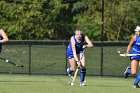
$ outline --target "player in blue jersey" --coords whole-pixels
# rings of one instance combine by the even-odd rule
[[[134,82],[134,86],[132,87],[136,88],[140,88],[138,84],[139,84],[140,80],[140,72],[137,74],[137,69],[138,71],[138,66],[140,66],[140,56],[132,56],[130,57],[131,63],[131,67],[127,67],[126,71],[124,72],[125,78],[127,78],[129,74],[133,75],[138,74],[136,75],[136,78]],[[136,26],[135,32],[135,36],[134,34],[131,39],[127,48],[127,53],[134,54],[140,54],[140,26]]]
[[[77,66],[77,63],[80,63],[80,86],[84,86],[86,85],[84,81],[85,80],[86,70],[85,56],[83,52],[83,49],[87,47],[88,48],[92,48],[93,46],[92,42],[91,41],[88,37],[89,36],[84,35],[81,29],[79,29],[79,28],[75,30],[75,35],[72,36],[69,43],[67,50],[67,55],[70,65],[70,66],[67,70],[67,71],[70,77],[71,75],[72,77],[72,73],[76,70]],[[82,54],[82,59],[80,59],[80,57]],[[86,46],[85,44],[86,41]]]
[[[2,44],[8,41],[8,37],[3,29],[0,27],[0,53],[2,50]]]

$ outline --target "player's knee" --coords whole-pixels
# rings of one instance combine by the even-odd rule
[[[131,72],[131,75],[135,76],[136,74],[136,72]]]
[[[131,75],[134,75],[132,76],[136,75],[137,71],[136,73],[136,70],[131,70]]]
[[[73,71],[75,71],[77,69],[74,67],[69,68]]]

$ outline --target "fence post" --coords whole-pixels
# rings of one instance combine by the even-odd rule
[[[101,73],[100,74],[102,78],[103,75],[103,46],[104,34],[104,0],[102,0],[102,25],[101,38]]]
[[[31,75],[31,46],[33,45],[29,44],[29,75]]]

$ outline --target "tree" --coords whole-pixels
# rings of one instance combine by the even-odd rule
[[[0,21],[4,23],[0,23],[2,27],[6,30],[10,38],[15,39],[19,39],[17,40],[24,39],[32,39],[32,40],[48,38],[49,39],[54,37],[51,37],[52,33],[53,35],[53,30],[54,29],[50,28],[50,24],[52,24],[51,20],[52,21],[55,19],[59,12],[59,8],[61,8],[61,3],[54,0],[50,0],[52,1],[50,3],[49,0],[41,0],[41,2],[38,2],[38,0],[24,0],[19,3],[17,3],[18,0],[16,0],[16,2],[11,1],[3,0],[4,1],[0,1],[0,6],[1,12],[0,10],[1,17]]]
[[[102,5],[101,0],[1,0],[0,3],[0,25],[4,28],[10,39],[19,40],[41,40],[45,39],[56,40],[69,40],[70,37],[74,32],[76,26],[80,26],[91,39],[95,41],[100,41],[101,37],[102,24],[101,20],[102,10]],[[138,0],[108,0],[110,1],[105,0],[105,6],[104,27],[105,25],[104,32],[104,40],[109,41],[124,41],[128,40],[132,33],[134,33],[133,31],[135,27],[139,22],[140,18],[139,11],[140,13],[140,1]]]
[[[139,13],[140,9],[139,10],[140,4],[139,6],[140,2],[140,1],[135,0],[135,1],[128,0],[130,1],[123,0],[119,1],[113,0],[107,3],[105,3],[105,9],[106,7],[105,12],[105,34],[107,38],[107,41],[124,41],[128,40],[132,33],[134,33],[133,31],[135,26],[139,23],[138,21],[140,17],[138,13]]]
[[[81,2],[78,2],[73,5],[73,12],[75,12],[74,20],[72,21],[76,22],[74,23],[82,27],[86,34],[88,34],[91,39],[94,40],[100,40],[101,28],[101,3],[99,1],[95,0],[81,0]]]

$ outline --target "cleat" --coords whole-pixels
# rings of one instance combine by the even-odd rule
[[[126,72],[124,75],[124,78],[128,78],[129,74],[129,73]]]
[[[86,86],[86,82],[84,80],[81,84],[80,82],[80,86]]]
[[[69,76],[73,79],[74,77],[71,71],[70,72],[70,68],[67,68],[67,72]]]
[[[130,73],[129,73],[131,69],[130,67],[127,67],[124,73],[124,78],[128,78],[128,77]],[[128,71],[129,71],[129,72],[128,73]]]
[[[137,83],[137,85],[134,85],[133,88],[140,88],[140,87]]]

